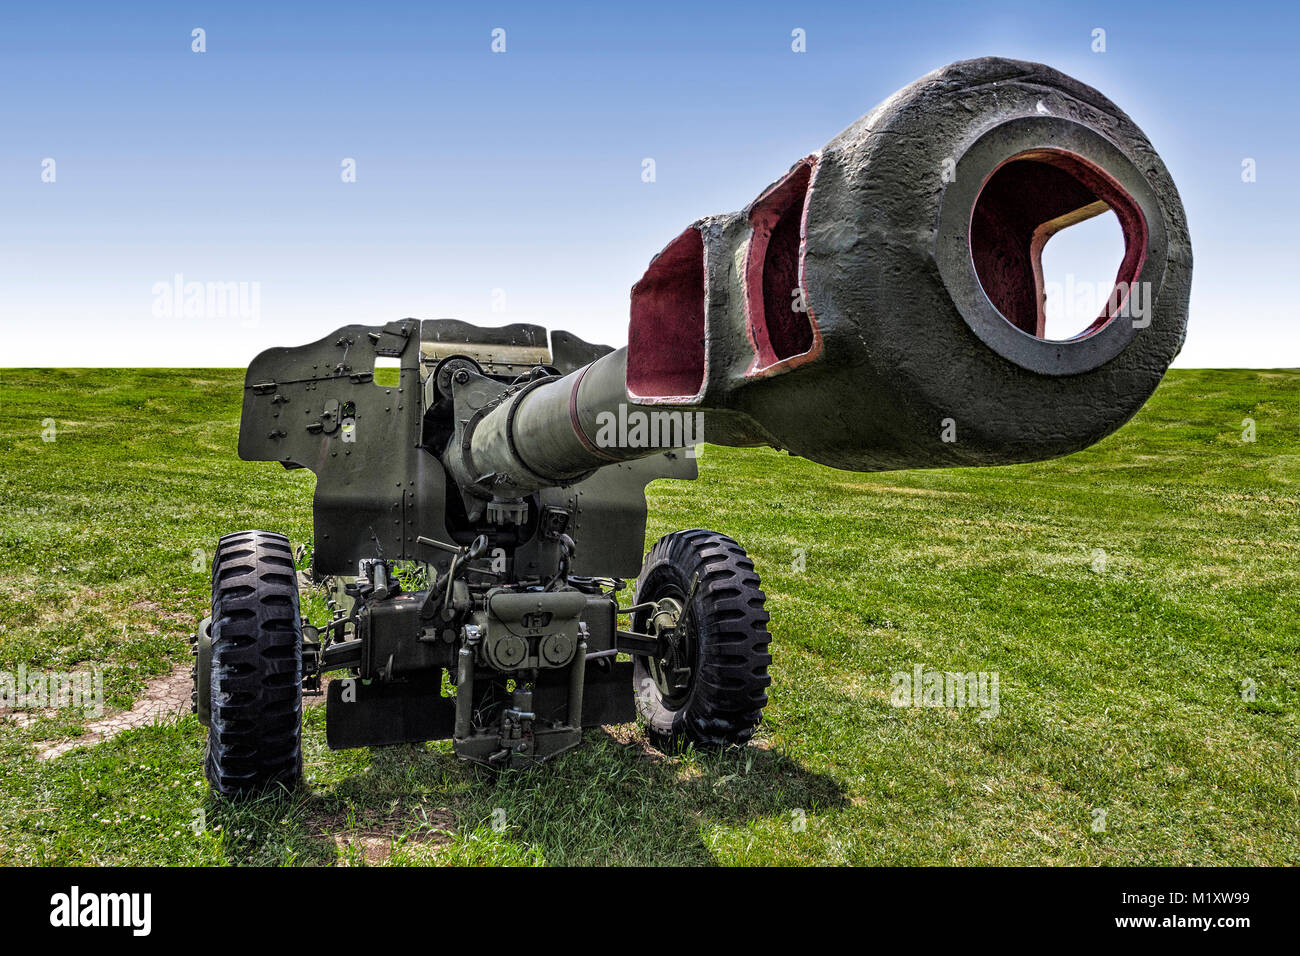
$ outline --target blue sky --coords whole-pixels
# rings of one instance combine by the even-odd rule
[[[895,89],[947,62],[990,53],[1046,62],[1099,88],[1143,126],[1173,173],[1188,212],[1196,261],[1188,342],[1178,364],[1189,366],[1300,366],[1295,280],[1300,268],[1299,110],[1296,101],[1300,15],[1293,4],[980,3],[657,3],[544,9],[541,4],[203,4],[10,4],[0,19],[0,365],[242,365],[265,346],[306,343],[347,322],[383,323],[398,317],[456,317],[489,325],[530,320],[616,345],[626,340],[628,291],[655,252],[699,215],[732,211]],[[257,283],[257,319],[167,314],[158,290],[179,274],[187,281]],[[806,30],[807,53],[791,52],[793,28]],[[206,30],[206,53],[191,52],[193,28]],[[1106,53],[1092,53],[1092,30],[1106,29]],[[506,53],[490,50],[494,28],[506,30]],[[356,162],[356,183],[341,182],[343,159]],[[1256,161],[1257,182],[1242,183],[1241,163]],[[41,182],[44,159],[55,160],[55,182]],[[656,163],[655,182],[642,182],[642,160]]]

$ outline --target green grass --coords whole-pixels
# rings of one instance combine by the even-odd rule
[[[208,797],[200,768],[205,731],[190,715],[49,761],[36,759],[36,742],[77,732],[80,718],[60,713],[25,727],[0,719],[0,864],[363,863],[369,844],[390,864],[548,863],[1293,864],[1300,862],[1300,693],[1296,633],[1300,571],[1300,372],[1174,371],[1136,420],[1095,448],[1058,462],[995,469],[862,475],[832,471],[770,451],[706,449],[699,482],[653,484],[649,536],[702,525],[736,536],[755,558],[772,611],[773,689],[756,746],[669,761],[648,748],[636,726],[588,733],[584,747],[532,772],[496,775],[456,762],[446,743],[334,753],[325,748],[322,708],[308,708],[305,733],[308,789],[236,808]],[[252,526],[284,531],[298,542],[310,536],[312,475],[235,458],[241,372],[225,370],[6,370],[0,379],[0,666],[67,671],[103,664],[110,706],[127,707],[150,679],[188,660],[187,635],[207,603],[207,560],[220,533]],[[985,722],[972,710],[891,707],[890,674],[914,668],[999,674],[1000,714]],[[1241,441],[1244,418],[1256,420],[1256,441]],[[54,419],[55,441],[42,441],[43,420]],[[1243,680],[1255,683],[1256,700],[1243,699]],[[1095,810],[1105,810],[1105,830],[1093,830]]]

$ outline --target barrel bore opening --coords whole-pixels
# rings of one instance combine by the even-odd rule
[[[1099,215],[1060,230],[1047,239],[1041,252],[1041,270],[1045,300],[1045,321],[1043,337],[1051,341],[1067,341],[1085,333],[1097,319],[1100,310],[1112,291],[1124,255],[1124,243],[1122,229],[1113,211],[1107,208]]]
[[[705,374],[705,272],[703,239],[693,225],[675,239],[653,260],[642,279],[632,288],[627,363],[627,390],[634,399],[688,401],[699,397],[703,390]]]
[[[1023,152],[1005,161],[986,179],[972,210],[970,232],[971,259],[983,290],[993,305],[1011,325],[1042,340],[1058,340],[1056,328],[1049,337],[1047,325],[1047,295],[1041,255],[1049,239],[1063,229],[1111,211],[1119,223],[1125,249],[1113,282],[1097,299],[1102,303],[1100,314],[1068,339],[1079,339],[1096,333],[1116,318],[1127,314],[1135,293],[1148,301],[1150,297],[1133,288],[1146,257],[1147,224],[1135,200],[1104,171],[1076,154],[1051,148]]]
[[[801,273],[804,215],[813,169],[813,160],[803,161],[754,203],[749,214],[752,231],[745,270],[746,324],[755,353],[754,372],[759,372],[812,351],[815,339],[814,318],[801,283]]]

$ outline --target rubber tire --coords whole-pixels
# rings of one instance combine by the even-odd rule
[[[696,572],[700,577],[692,605],[697,625],[697,656],[687,697],[676,709],[668,706],[649,672],[647,657],[634,657],[635,688],[639,711],[646,721],[653,744],[666,753],[678,753],[689,744],[701,749],[715,749],[746,743],[752,736],[767,702],[770,633],[766,630],[770,615],[764,610],[765,597],[753,564],[741,546],[731,538],[702,528],[666,534],[650,549],[637,582],[636,603],[658,598],[660,589],[671,584],[684,597]],[[649,615],[640,615],[634,621],[637,630],[642,630]]]
[[[279,787],[293,789],[302,778],[301,724],[302,708],[302,631],[295,563],[287,537],[266,531],[245,531],[223,536],[218,546],[212,569],[212,647],[210,687],[210,723],[204,771],[213,790],[226,797],[243,797]]]

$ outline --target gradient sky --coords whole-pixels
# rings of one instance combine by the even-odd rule
[[[537,4],[317,3],[297,7],[248,3],[8,3],[0,21],[0,365],[243,365],[265,346],[303,344],[349,322],[382,323],[401,317],[455,317],[478,323],[535,322],[615,345],[626,341],[628,291],[654,254],[696,217],[740,209],[771,181],[899,87],[948,62],[985,54],[1044,61],[1102,90],[1142,126],[1174,175],[1189,217],[1195,260],[1190,325],[1182,366],[1299,366],[1300,340],[1294,283],[1300,275],[1300,113],[1296,101],[1300,14],[1293,3],[800,3],[656,3],[553,10]],[[185,281],[258,283],[258,320],[156,314],[156,284]],[[506,29],[507,53],[491,52],[491,31]],[[791,52],[791,30],[806,30],[807,53]],[[195,27],[206,30],[207,53],[190,51]],[[341,181],[343,158],[356,159],[357,182]],[[1092,30],[1106,29],[1106,53],[1092,53]],[[1242,183],[1241,163],[1256,160],[1257,182]],[[40,181],[45,158],[55,159],[56,182]],[[645,157],[656,162],[656,182],[641,181]]]

